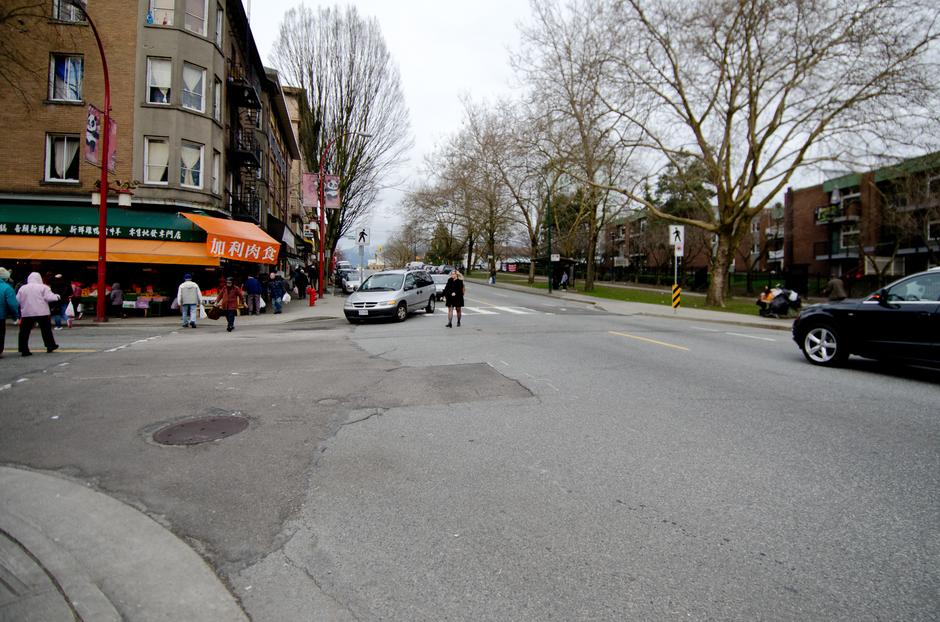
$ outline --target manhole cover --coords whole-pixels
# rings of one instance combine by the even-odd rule
[[[229,437],[241,432],[248,427],[249,423],[247,418],[237,415],[218,416],[204,417],[170,425],[159,430],[152,436],[157,443],[168,445],[193,445],[217,440]]]

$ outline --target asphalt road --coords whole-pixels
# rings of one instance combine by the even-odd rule
[[[86,329],[71,332],[66,353],[0,362],[4,431],[0,439],[0,462],[76,476],[159,519],[211,561],[254,620],[797,620],[932,620],[940,609],[940,413],[937,371],[890,368],[854,358],[846,369],[824,370],[808,365],[786,332],[599,312],[591,306],[471,284],[462,327],[445,329],[446,313],[415,314],[405,322],[349,325],[343,320],[307,320],[263,327],[244,322],[230,335],[219,329]],[[198,415],[238,412],[252,420],[248,431],[219,442],[184,448],[157,445],[151,435],[164,424]]]

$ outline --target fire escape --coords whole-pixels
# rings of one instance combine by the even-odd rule
[[[232,113],[230,126],[229,147],[229,160],[232,179],[228,200],[233,218],[250,222],[260,225],[262,215],[260,194],[258,186],[263,158],[261,146],[257,137],[260,127],[261,111],[260,82],[251,69],[241,64],[232,64],[229,68],[227,84]]]

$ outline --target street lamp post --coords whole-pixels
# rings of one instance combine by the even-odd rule
[[[106,304],[104,296],[106,277],[107,220],[108,168],[110,161],[109,153],[110,115],[111,111],[109,73],[107,60],[103,45],[95,24],[87,12],[86,8],[87,0],[70,0],[71,4],[81,10],[94,35],[102,62],[104,82],[104,94],[103,127],[101,145],[101,168],[98,242],[97,283],[97,294],[96,321],[101,322],[106,321]]]
[[[325,292],[324,277],[325,247],[325,198],[324,185],[325,163],[326,157],[330,149],[338,139],[347,136],[357,136],[368,138],[372,136],[371,134],[351,131],[342,133],[327,142],[322,151],[321,156],[319,170],[319,199],[320,203],[319,218],[319,247],[318,258],[319,268],[318,295],[322,298]]]

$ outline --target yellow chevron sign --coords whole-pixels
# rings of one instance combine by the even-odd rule
[[[681,303],[681,289],[678,284],[674,284],[672,290],[673,294],[672,295],[672,306],[674,309],[679,307]]]

